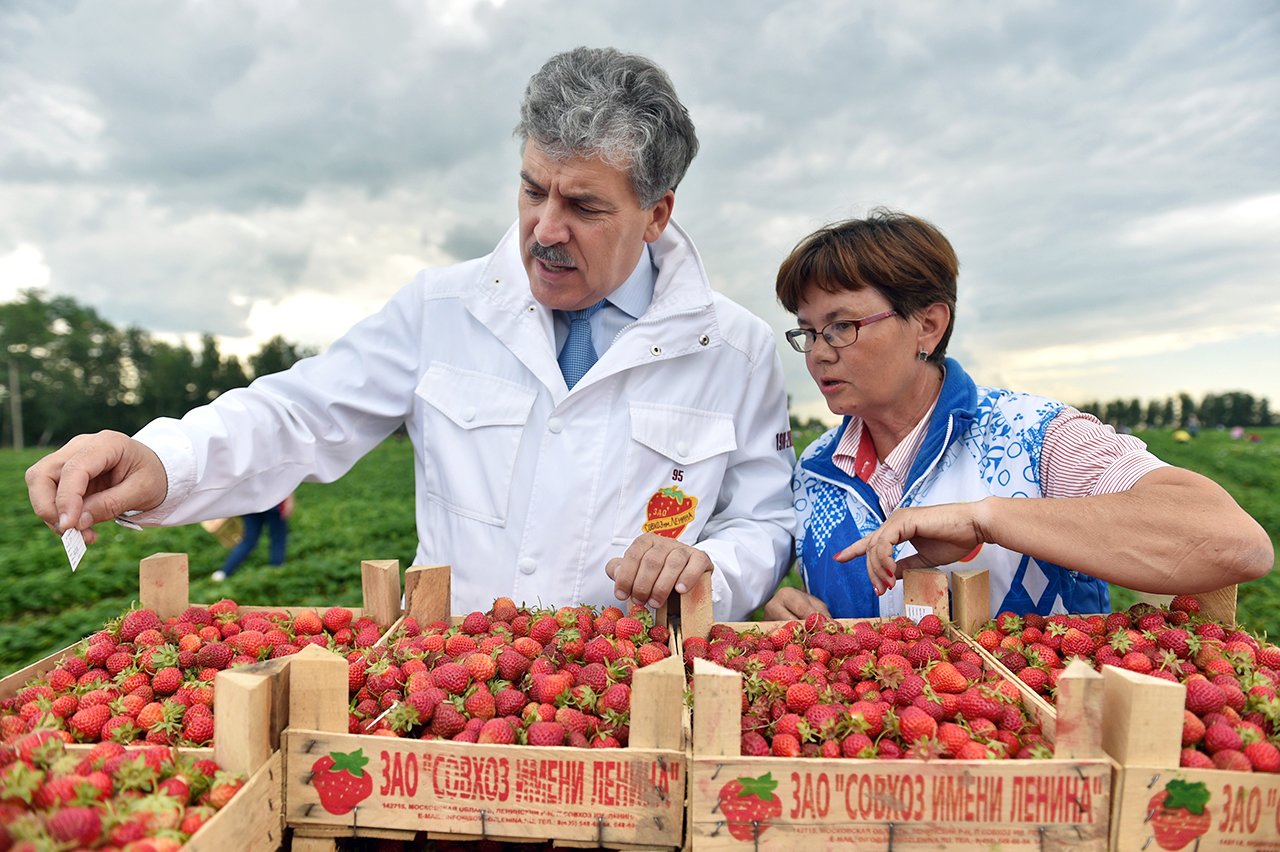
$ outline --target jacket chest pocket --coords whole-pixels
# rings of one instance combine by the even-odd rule
[[[621,476],[619,507],[614,532],[614,544],[627,544],[643,533],[651,532],[692,544],[715,509],[731,451],[738,449],[732,416],[717,412],[648,403],[632,403],[629,408],[630,434]]]
[[[536,391],[503,379],[434,362],[422,377],[415,392],[422,403],[422,440],[426,496],[456,514],[501,527],[507,519],[511,489],[522,436],[536,397]]]

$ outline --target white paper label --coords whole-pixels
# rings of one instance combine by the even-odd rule
[[[65,531],[61,537],[72,571],[75,571],[86,551],[86,546],[82,535],[78,529],[72,528]]]
[[[906,616],[914,622],[918,623],[923,617],[934,613],[933,607],[913,604],[906,604],[904,608]]]

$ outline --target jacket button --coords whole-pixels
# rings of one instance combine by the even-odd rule
[[[518,570],[522,573],[528,575],[534,573],[537,568],[537,564],[534,559],[526,557],[527,558],[521,558],[517,563]]]
[[[466,407],[461,413],[462,419],[467,422],[472,422],[475,418],[477,413],[475,407]]]
[[[564,427],[564,423],[562,419],[558,417],[552,417],[547,422],[547,428],[551,433],[556,434],[561,433]]]
[[[683,459],[687,457],[689,453],[689,446],[685,443],[681,442],[676,444],[675,450],[678,457]]]
[[[662,347],[655,345],[651,347],[651,354],[654,356],[660,356],[662,353]]]

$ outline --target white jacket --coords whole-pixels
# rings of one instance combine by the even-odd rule
[[[557,364],[551,311],[532,299],[513,226],[490,256],[420,273],[379,312],[357,325],[323,354],[237,389],[177,420],[157,419],[136,436],[159,454],[170,477],[164,504],[135,521],[171,525],[238,514],[278,503],[303,480],[332,482],[403,423],[415,445],[417,564],[451,564],[454,613],[488,608],[497,595],[544,605],[617,603],[604,567],[643,531],[650,502],[664,507],[654,522],[659,529],[678,523],[660,514],[688,514],[689,500],[679,507],[658,492],[672,486],[697,501],[679,539],[705,550],[715,566],[712,595],[717,620],[741,619],[773,591],[787,564],[794,526],[789,481],[794,461],[780,360],[768,325],[712,289],[690,238],[672,221],[651,249],[658,272],[650,310],[625,329],[571,392]]]

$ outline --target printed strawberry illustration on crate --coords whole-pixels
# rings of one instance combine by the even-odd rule
[[[371,774],[363,770],[369,759],[363,755],[362,748],[348,753],[332,752],[319,758],[312,766],[313,777],[312,782],[320,797],[321,804],[328,812],[338,815],[348,813],[371,794],[373,782]]]
[[[730,835],[738,840],[750,842],[755,841],[770,826],[771,820],[781,815],[781,801],[774,793],[777,783],[769,772],[761,776],[739,778],[725,784],[719,792],[719,808],[726,821]]]
[[[651,532],[669,538],[678,538],[695,516],[698,498],[684,493],[679,487],[671,486],[659,490],[650,497],[646,509],[647,519],[642,528],[643,532]]]
[[[1211,813],[1207,805],[1211,795],[1205,784],[1198,782],[1193,783],[1174,779],[1151,799],[1148,809],[1156,843],[1164,850],[1179,850],[1208,831],[1211,826]]]

